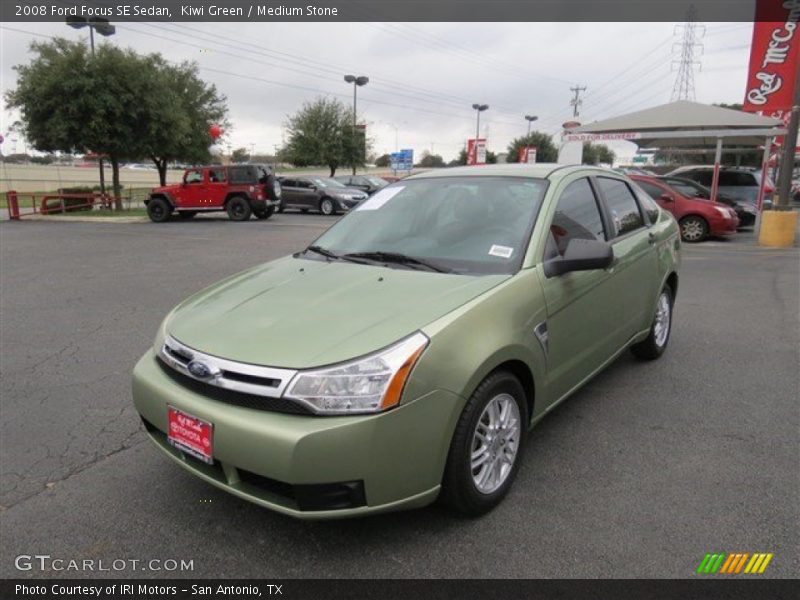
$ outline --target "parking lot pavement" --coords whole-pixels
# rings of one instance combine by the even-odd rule
[[[221,218],[164,224],[0,223],[0,343],[2,386],[0,453],[0,577],[43,575],[14,570],[15,555],[42,553],[66,559],[192,559],[193,572],[123,570],[122,576],[287,577],[691,577],[706,552],[772,552],[775,556],[764,576],[789,577],[800,571],[800,516],[798,326],[800,249],[770,250],[756,247],[749,238],[685,247],[671,346],[662,360],[642,364],[625,355],[542,422],[531,435],[518,480],[505,502],[488,516],[473,520],[457,519],[438,507],[360,520],[311,523],[290,520],[223,493],[178,469],[146,440],[130,401],[129,381],[132,365],[151,343],[159,320],[187,294],[234,272],[303,247],[332,222],[320,216],[284,214],[265,222],[231,223]],[[47,572],[57,576],[92,576],[91,572]]]

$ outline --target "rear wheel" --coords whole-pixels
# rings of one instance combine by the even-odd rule
[[[254,213],[257,219],[264,220],[269,219],[273,215],[275,211],[275,207],[269,207],[265,209]]]
[[[179,214],[178,212],[180,218],[186,220],[191,219],[196,216],[197,212],[198,211],[179,211]]]
[[[169,219],[172,212],[172,208],[168,202],[163,198],[159,197],[151,198],[147,205],[147,209],[148,217],[154,222],[159,223],[167,221]]]
[[[228,201],[227,208],[227,212],[230,219],[234,221],[246,221],[250,218],[252,211],[249,203],[247,199],[241,196],[235,196]]]
[[[322,214],[326,216],[333,216],[336,212],[336,208],[334,202],[331,198],[325,197],[320,202],[319,209]]]
[[[688,243],[695,243],[703,241],[707,237],[709,229],[708,223],[701,217],[695,215],[691,215],[682,219],[680,222],[681,239]]]
[[[655,314],[648,337],[641,342],[631,346],[632,353],[638,358],[645,360],[653,360],[659,358],[664,352],[667,346],[671,330],[672,318],[673,292],[669,285],[665,285],[661,292],[657,301]]]
[[[515,376],[505,371],[496,371],[485,379],[471,396],[459,420],[451,443],[442,484],[442,500],[456,510],[468,516],[476,516],[486,513],[502,501],[512,484],[517,472],[525,441],[525,426],[528,421],[525,394],[522,386]]]

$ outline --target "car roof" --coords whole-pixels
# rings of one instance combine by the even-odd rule
[[[504,176],[509,177],[549,178],[553,173],[557,172],[566,174],[578,171],[588,171],[620,177],[619,173],[604,168],[582,165],[566,165],[555,163],[536,163],[532,164],[518,163],[507,163],[505,164],[491,164],[475,166],[469,166],[451,167],[426,171],[404,178],[404,180],[445,177],[459,177],[463,176],[476,177]]]

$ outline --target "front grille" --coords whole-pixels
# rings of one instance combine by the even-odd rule
[[[287,399],[261,396],[218,387],[202,381],[195,379],[172,368],[164,362],[162,358],[158,356],[158,363],[164,373],[178,384],[205,397],[229,404],[257,410],[295,414],[302,414],[313,415],[314,413],[303,405]]]

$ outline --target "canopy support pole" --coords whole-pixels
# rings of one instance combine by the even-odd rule
[[[720,165],[722,154],[722,138],[717,138],[714,166],[710,201],[716,202],[718,193]]]
[[[762,161],[761,178],[757,200],[757,210],[755,227],[754,229],[757,236],[760,229],[761,218],[765,196],[765,192],[769,171],[769,162],[770,154],[774,138],[770,137],[766,137]]]

